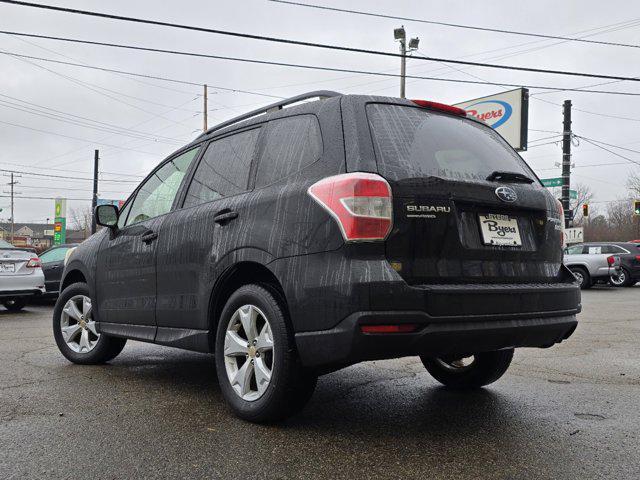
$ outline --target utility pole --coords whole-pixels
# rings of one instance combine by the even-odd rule
[[[203,130],[205,133],[208,129],[208,99],[207,88],[207,84],[204,84],[204,93],[203,97],[204,101],[203,118]]]
[[[571,100],[565,100],[563,104],[563,131],[562,154],[562,192],[561,199],[564,211],[565,219],[565,229],[570,227],[571,214],[570,209],[570,180],[571,158],[571,138],[572,134],[571,129]]]
[[[406,59],[407,53],[418,49],[419,41],[418,37],[411,38],[407,50],[406,33],[403,25],[399,28],[394,29],[394,37],[397,42],[398,40],[400,45],[401,61],[400,84],[400,98],[406,98],[405,94],[406,76]]]
[[[98,182],[99,160],[99,151],[97,148],[94,152],[94,168],[93,185],[92,208],[92,215],[91,234],[95,234],[97,226],[96,219],[96,210],[98,195]]]
[[[15,195],[20,192],[15,192],[14,186],[20,182],[14,180],[14,174],[12,171],[9,175],[4,176],[10,176],[10,182],[6,185],[10,185],[10,191],[8,192],[5,191],[4,193],[9,193],[11,200],[11,215],[10,222],[11,224],[10,241],[13,245],[14,237],[14,227],[15,223],[14,214],[14,201]]]
[[[11,174],[10,188],[11,194],[11,244],[13,244],[14,240],[14,226],[15,222],[14,215],[14,186],[17,182],[18,181],[14,181],[14,174],[12,171]]]

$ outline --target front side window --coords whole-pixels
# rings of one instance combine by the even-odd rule
[[[317,119],[312,115],[299,115],[270,121],[267,127],[264,144],[258,164],[256,176],[256,188],[269,185],[298,171],[319,159],[322,153],[322,139]]]
[[[221,198],[238,194],[247,190],[250,169],[260,129],[256,128],[251,130],[235,134],[216,140],[209,144],[196,170],[186,195],[184,207],[194,206]]]
[[[583,248],[583,246],[581,245],[576,245],[567,248],[566,251],[567,254],[575,255],[578,254],[582,254]]]
[[[169,212],[184,177],[192,161],[198,154],[199,146],[182,154],[170,160],[155,172],[139,189],[132,203],[126,223],[128,225],[146,220]]]
[[[56,262],[64,260],[66,253],[69,248],[65,247],[56,248],[43,253],[40,257],[41,263],[49,263]]]
[[[379,173],[389,180],[399,180],[420,177],[437,177],[455,180],[471,181],[484,180],[495,171],[504,171],[521,173],[535,180],[535,175],[517,154],[495,131],[472,120],[437,113],[417,107],[386,104],[368,104],[366,109],[375,148]]]

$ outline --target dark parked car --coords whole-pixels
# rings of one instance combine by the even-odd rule
[[[40,257],[45,278],[46,295],[59,295],[60,283],[64,267],[64,259],[69,249],[77,247],[79,245],[74,243],[75,244],[66,244],[55,246],[43,252]]]
[[[608,244],[620,259],[621,269],[610,276],[610,281],[614,286],[625,287],[630,287],[636,284],[640,279],[640,243],[626,242],[614,242]]]
[[[103,229],[74,250],[67,263],[53,320],[54,337],[62,353],[74,363],[89,364],[110,361],[122,350],[128,338],[214,354],[221,393],[236,415],[252,421],[276,420],[295,413],[312,396],[317,376],[364,360],[419,355],[430,374],[451,388],[477,388],[499,379],[508,368],[515,347],[548,347],[569,337],[576,327],[581,295],[572,273],[562,264],[563,210],[517,153],[494,130],[457,108],[426,101],[315,92],[277,103],[216,126],[165,160],[142,182],[120,211],[112,205],[100,205],[95,213]]]

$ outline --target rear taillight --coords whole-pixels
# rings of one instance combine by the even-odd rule
[[[556,200],[556,207],[558,214],[560,225],[560,229],[561,235],[560,239],[561,245],[563,248],[565,245],[565,224],[564,211],[562,203],[557,199]]]
[[[27,262],[26,267],[29,268],[34,268],[41,267],[42,265],[41,260],[37,257],[33,257]]]
[[[611,256],[607,257],[607,262],[609,266],[613,266],[615,263],[615,258],[614,256]]]
[[[421,107],[427,109],[439,111],[450,114],[458,116],[466,117],[468,113],[464,109],[457,107],[449,105],[431,101],[423,100],[412,100],[412,102]]]
[[[636,255],[635,257],[636,261],[640,262],[640,255]]]
[[[357,172],[333,176],[323,179],[309,187],[308,193],[337,220],[344,238],[348,242],[384,240],[391,230],[392,224],[392,199],[391,188],[385,179],[378,175],[369,173]]]

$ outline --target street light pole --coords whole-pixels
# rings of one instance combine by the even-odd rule
[[[407,49],[406,33],[403,25],[399,28],[394,29],[394,39],[399,42],[400,46],[401,60],[400,85],[400,98],[406,98],[405,92],[406,88],[406,59],[407,53],[418,49],[419,37],[411,38],[409,42],[409,48]]]

